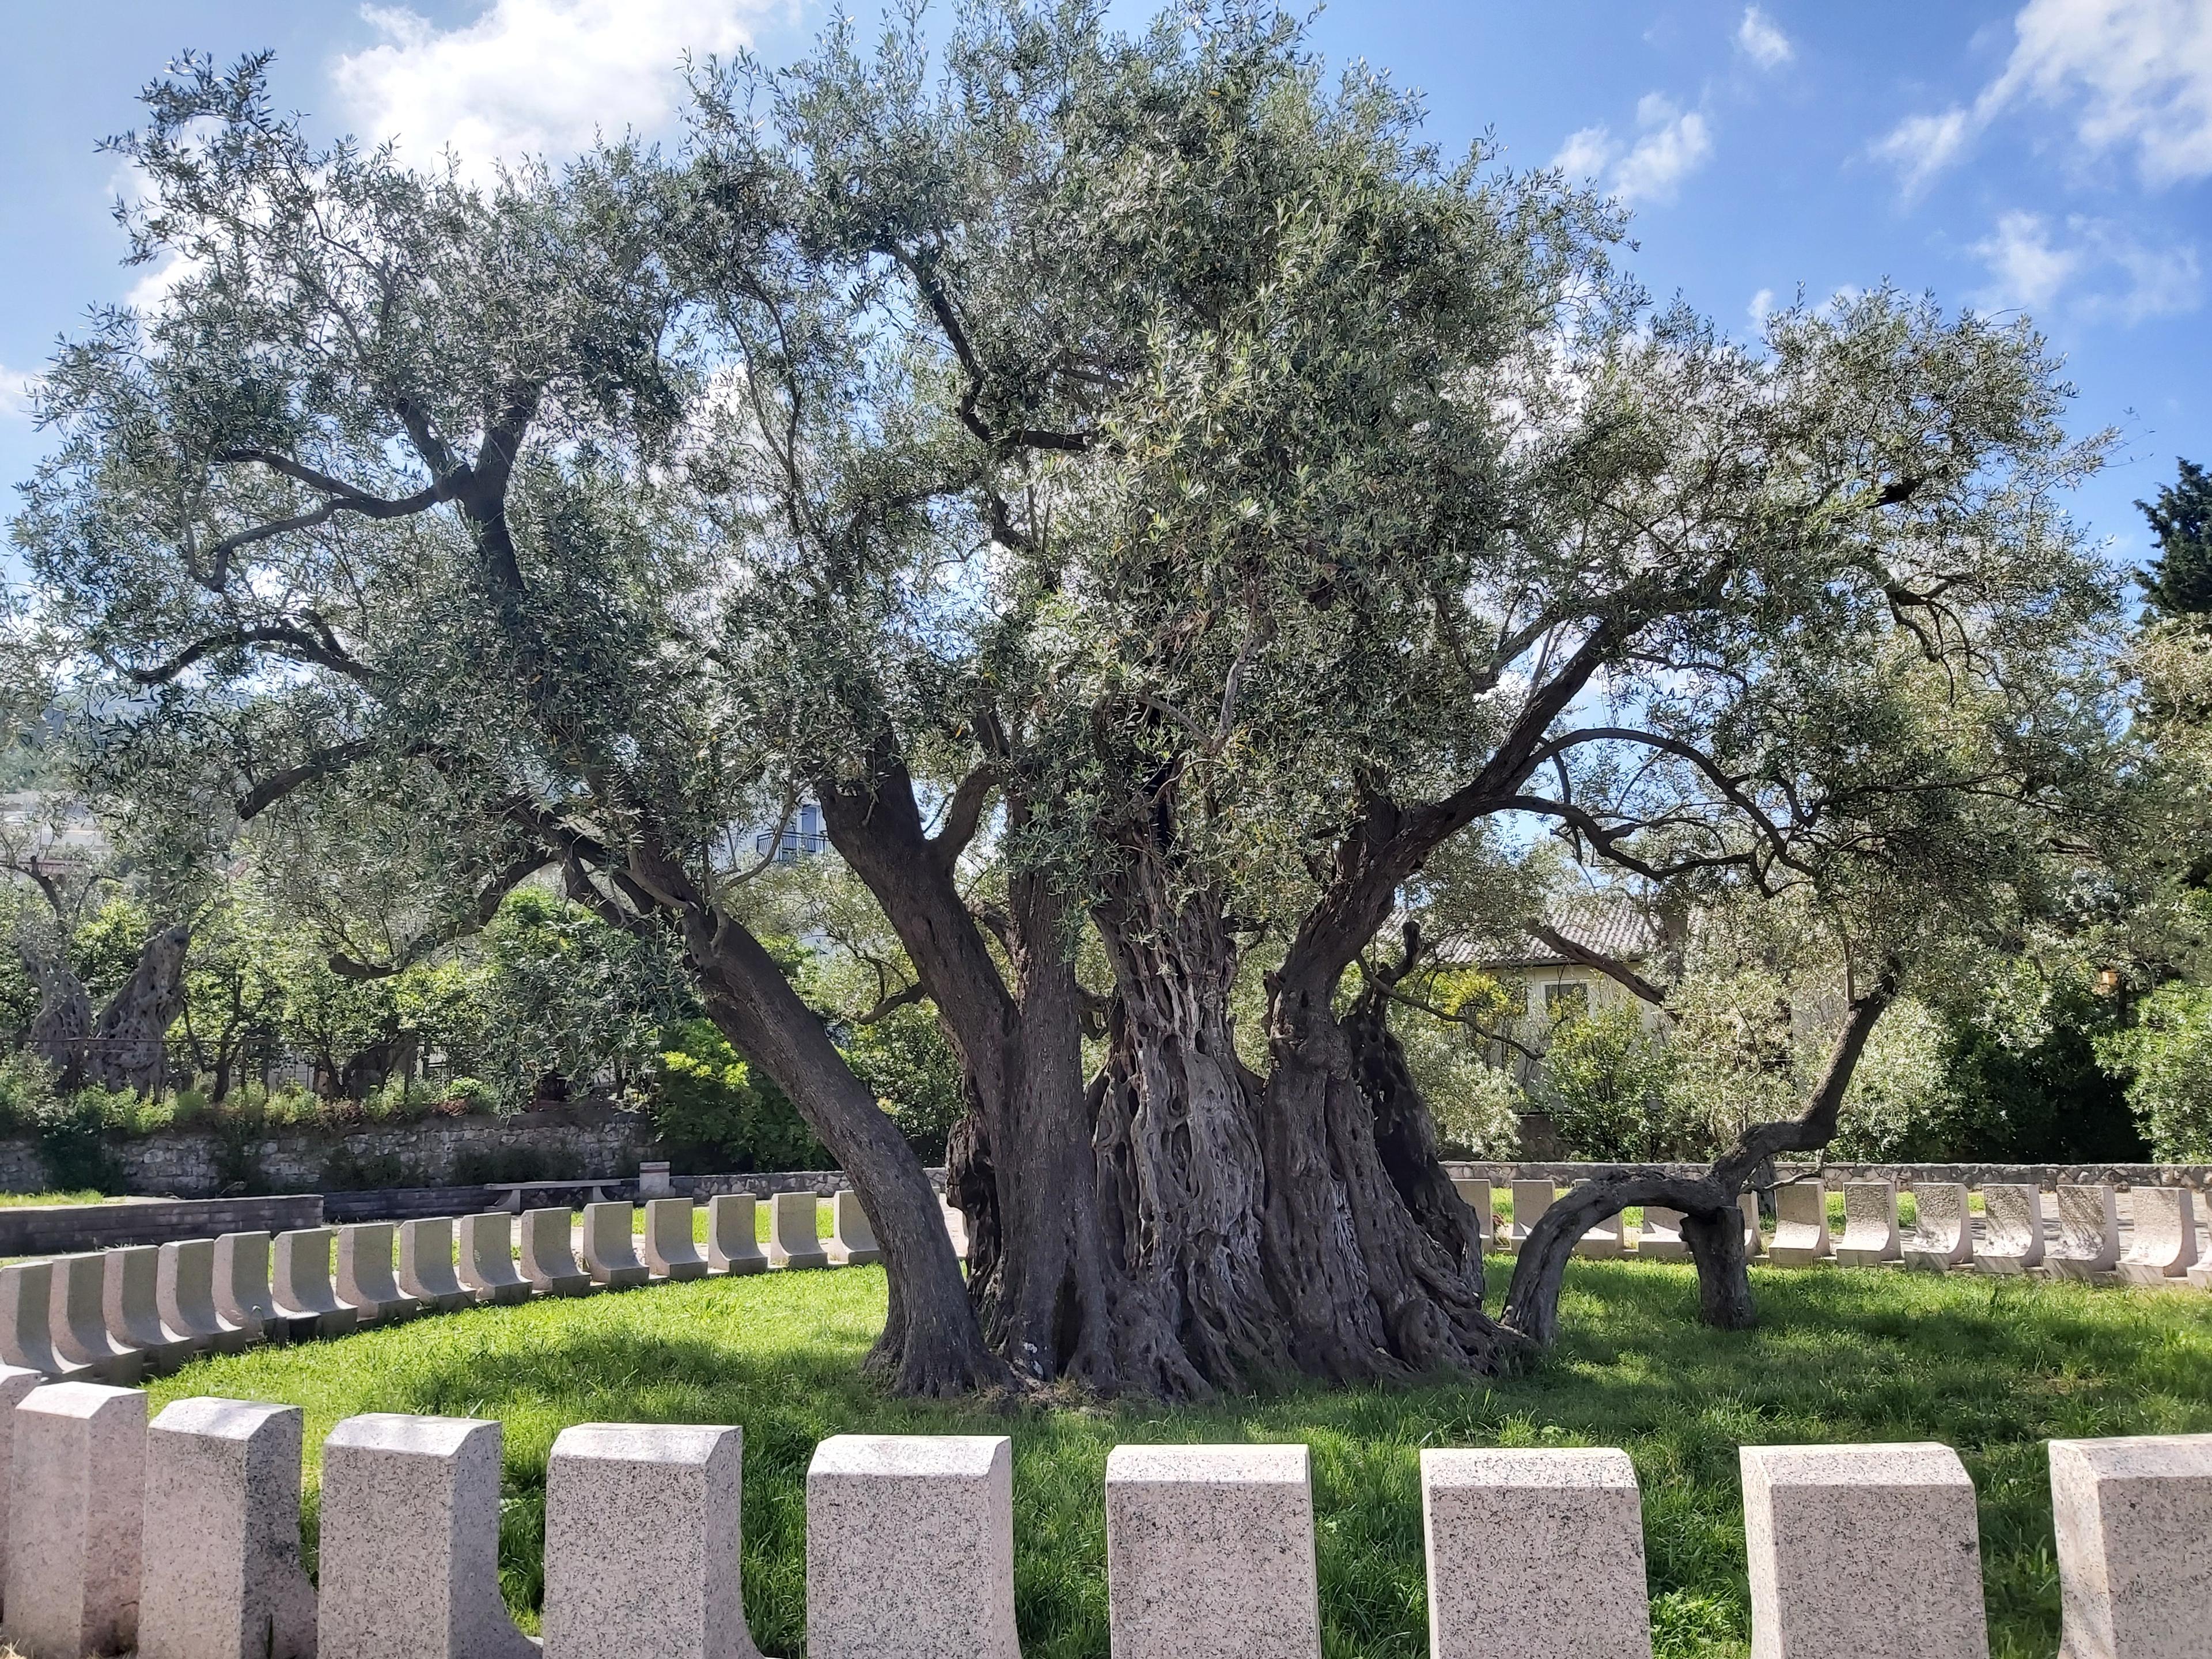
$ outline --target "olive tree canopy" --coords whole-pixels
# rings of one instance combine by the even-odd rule
[[[1364,69],[1328,83],[1287,20],[1232,7],[1117,36],[1089,8],[963,11],[938,61],[904,25],[869,50],[842,24],[795,70],[706,70],[692,143],[673,160],[621,146],[483,191],[345,145],[318,150],[268,111],[261,61],[157,82],[130,152],[153,185],[133,234],[189,271],[158,313],[111,315],[57,359],[46,397],[62,440],[16,523],[53,628],[121,689],[111,763],[226,781],[240,811],[385,822],[432,939],[541,867],[622,926],[673,929],[716,1023],[780,1082],[856,1182],[886,1244],[893,1299],[878,1360],[910,1389],[1027,1378],[1189,1395],[1291,1371],[1348,1380],[1500,1363],[1553,1334],[1560,1265],[1580,1230],[1630,1202],[1684,1208],[1711,1318],[1748,1318],[1735,1196],[1764,1158],[1822,1144],[1865,1036],[1917,964],[2033,907],[2095,826],[2112,586],[2057,498],[2101,453],[2066,436],[2057,368],[2034,333],[1886,291],[1778,313],[1751,347],[1641,295],[1620,269],[1620,216],[1559,179],[1428,149],[1415,101]],[[1833,1064],[1799,1119],[1757,1126],[1699,1182],[1638,1170],[1583,1190],[1524,1251],[1501,1314],[1389,1022],[1430,862],[1539,834],[1655,894],[1790,894],[1834,933],[1851,985]],[[960,1056],[969,1104],[950,1161],[974,1243],[963,1286],[920,1166],[741,920],[748,859],[732,838],[812,794]],[[1258,975],[1257,1030],[1237,1030],[1239,988]]]

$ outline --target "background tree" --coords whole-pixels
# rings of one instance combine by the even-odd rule
[[[713,681],[713,642],[700,634],[724,576],[672,497],[686,396],[708,390],[654,241],[665,182],[641,155],[612,149],[558,178],[529,169],[487,192],[344,144],[318,149],[268,106],[262,58],[224,73],[198,59],[146,90],[149,125],[117,143],[148,182],[131,219],[135,258],[179,257],[191,273],[150,316],[115,311],[55,359],[42,407],[58,438],[15,525],[62,643],[131,696],[111,705],[102,758],[117,790],[221,792],[242,821],[278,812],[374,826],[422,929],[481,924],[532,870],[556,870],[572,898],[641,936],[670,930],[710,1018],[783,1086],[857,1185],[885,1247],[893,1291],[876,1363],[908,1389],[965,1388],[1003,1375],[981,1340],[921,1166],[768,954],[728,912],[727,827],[773,811]]]

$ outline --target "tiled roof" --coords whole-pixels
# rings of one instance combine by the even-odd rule
[[[1658,929],[1648,915],[1634,904],[1618,900],[1589,898],[1568,901],[1557,906],[1543,918],[1546,926],[1588,949],[1620,962],[1632,963],[1648,957],[1658,944]],[[1466,958],[1488,969],[1556,966],[1571,962],[1553,947],[1526,933],[1474,945],[1466,952]]]

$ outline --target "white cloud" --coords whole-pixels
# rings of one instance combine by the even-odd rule
[[[1895,164],[1901,173],[1903,192],[1909,198],[1915,195],[1958,155],[1966,139],[1969,117],[1966,111],[1954,107],[1939,115],[1919,115],[1908,118],[1872,147],[1875,156]]]
[[[202,268],[200,263],[172,252],[142,268],[143,272],[125,296],[125,302],[147,318],[167,308],[171,294],[179,283]]]
[[[1973,251],[1990,268],[1994,283],[1985,297],[1999,307],[2042,309],[2051,303],[2081,265],[2081,251],[2059,248],[2051,242],[2051,226],[2043,215],[2015,210],[2002,216],[1992,235],[1975,245]]]
[[[1969,139],[2026,98],[2072,112],[2075,137],[2089,155],[2131,149],[2143,181],[2155,187],[2212,175],[2212,6],[2201,0],[2028,0],[2014,20],[2015,44],[2003,70],[1978,95],[1972,107],[1908,118],[1875,147],[1875,154],[1900,166],[1908,195],[1960,155]]]
[[[495,0],[472,22],[444,31],[404,6],[364,5],[362,15],[383,37],[379,44],[337,59],[332,82],[360,136],[372,142],[396,136],[410,161],[421,165],[450,145],[478,175],[497,162],[538,154],[558,157],[588,147],[597,134],[660,129],[673,115],[683,91],[678,65],[684,54],[727,53],[750,42],[749,21],[768,9],[768,0]]]
[[[1611,168],[1607,193],[1624,203],[1672,201],[1682,179],[1709,159],[1712,147],[1710,128],[1701,112],[1680,111],[1663,95],[1654,92],[1640,100],[1637,115],[1641,135],[1631,144],[1616,140],[1605,125],[1580,129],[1570,136],[1551,164],[1573,179],[1595,178]]]
[[[1710,132],[1703,116],[1697,112],[1680,112],[1664,98],[1653,93],[1639,103],[1638,118],[1644,134],[1622,160],[1615,173],[1613,192],[1623,201],[1650,200],[1662,202],[1672,200],[1681,180],[1707,161],[1712,149]]]
[[[1763,331],[1767,319],[1775,309],[1775,296],[1772,289],[1762,287],[1752,296],[1746,311],[1754,332]]]
[[[1747,7],[1735,37],[1739,47],[1761,68],[1773,70],[1793,59],[1795,48],[1782,30],[1755,5]]]
[[[1607,128],[1601,125],[1580,129],[1571,135],[1552,161],[1552,166],[1575,180],[1595,178],[1608,166],[1616,149]]]
[[[2026,92],[2051,105],[2074,104],[2076,137],[2093,152],[2131,147],[2144,180],[2160,185],[2212,174],[2212,8],[2201,0],[2030,0],[2015,20],[2017,43],[2004,73],[1984,96],[1999,106]]]
[[[2128,323],[2194,310],[2202,300],[2199,256],[2192,245],[2151,247],[2131,237],[2111,221],[2073,215],[2060,228],[2042,214],[2015,210],[2001,216],[1994,232],[1973,248],[1989,268],[1993,280],[1980,299],[1991,308],[2056,309],[2062,303],[2087,319]]]
[[[30,420],[33,414],[33,399],[40,377],[35,374],[0,365],[0,418]]]

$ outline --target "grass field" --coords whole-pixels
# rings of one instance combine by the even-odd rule
[[[707,1281],[583,1300],[464,1312],[328,1344],[204,1360],[154,1386],[155,1405],[196,1393],[289,1401],[305,1407],[309,1449],[308,1534],[313,1535],[316,1447],[341,1417],[373,1410],[497,1417],[506,1425],[502,1571],[509,1602],[535,1628],[545,1458],[561,1427],[588,1419],[737,1424],[745,1429],[745,1601],[761,1651],[797,1656],[804,1646],[804,1473],[817,1439],[840,1431],[1004,1432],[1014,1437],[1018,1596],[1024,1651],[1033,1659],[1106,1652],[1102,1479],[1107,1450],[1121,1442],[1306,1441],[1312,1448],[1327,1653],[1418,1658],[1426,1644],[1416,1453],[1425,1444],[1613,1445],[1630,1451],[1642,1485],[1656,1649],[1662,1657],[1743,1651],[1748,1637],[1736,1451],[1739,1443],[1936,1438],[1959,1448],[1978,1485],[1994,1654],[2023,1659],[2055,1650],[2058,1615],[2044,1438],[2212,1430],[2212,1302],[2191,1294],[1861,1270],[1755,1271],[1765,1322],[1752,1334],[1719,1334],[1695,1327],[1691,1271],[1658,1264],[1580,1262],[1571,1268],[1562,1348],[1532,1374],[1492,1382],[1333,1391],[1304,1389],[1194,1410],[1076,1404],[1009,1408],[888,1401],[858,1379],[855,1366],[882,1319],[884,1282],[878,1268]]]

